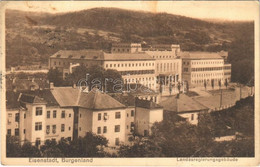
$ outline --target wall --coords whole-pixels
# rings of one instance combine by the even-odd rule
[[[144,130],[148,130],[150,129],[149,122],[150,121],[149,110],[144,108],[137,107],[136,109],[136,113],[135,128],[137,129],[135,129],[138,134],[143,136],[144,134]]]
[[[44,116],[44,117],[46,121],[45,132],[44,130],[45,136],[45,140],[50,139],[48,140],[54,139],[57,141],[58,141],[62,138],[66,138],[71,137],[72,140],[73,128],[73,122],[74,116],[73,109],[71,108],[50,107],[48,107],[46,108],[46,113]],[[48,135],[46,132],[46,126],[49,125],[50,125],[50,132]],[[52,130],[52,125],[56,125],[56,133],[53,133]],[[65,128],[64,132],[61,132],[61,124],[65,124]],[[53,111],[56,110],[57,112],[56,118],[53,118]],[[65,118],[61,118],[61,115],[62,111],[65,111]],[[50,118],[47,118],[47,111],[50,111]]]
[[[126,116],[126,109],[113,109],[115,110],[110,109],[112,110],[93,111],[92,132],[97,134],[97,131],[98,127],[101,127],[101,134],[98,135],[102,135],[105,137],[109,140],[109,146],[115,146],[115,139],[118,138],[119,138],[120,142],[123,143],[125,142],[125,134]],[[119,119],[115,119],[115,114],[116,112],[120,112],[121,114],[121,118]],[[115,125],[120,125],[120,132],[115,132]],[[107,126],[107,133],[103,133],[103,127],[106,126]],[[104,113],[107,113],[108,117],[108,119],[106,120],[104,120]],[[101,113],[101,120],[98,120],[98,114]]]
[[[186,118],[186,122],[187,121],[192,124],[195,125],[199,124],[198,123],[198,114],[200,113],[196,112],[192,112],[194,113],[182,113],[184,114],[178,113],[178,115],[184,118]],[[192,116],[193,114],[193,118],[192,120]]]
[[[91,132],[92,130],[92,123],[93,111],[88,109],[83,108],[79,108],[79,121],[78,126],[79,132],[79,136],[84,137],[86,134],[86,132]]]

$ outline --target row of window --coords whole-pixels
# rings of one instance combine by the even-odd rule
[[[202,80],[192,80],[191,83],[200,84],[204,84],[205,82],[208,83],[212,80],[209,79],[205,80],[201,79]],[[215,78],[217,79],[212,79],[216,82],[220,80],[224,81],[222,80],[225,80],[223,78],[221,79]]]
[[[46,134],[50,134],[51,128],[50,124],[49,126],[48,124],[46,127]],[[55,134],[56,132],[56,125],[52,125],[52,133]],[[65,124],[61,124],[61,132],[64,132],[65,130]],[[70,132],[71,128],[71,127],[69,127],[68,129]]]
[[[106,64],[106,68],[111,67],[109,68],[116,67],[141,67],[154,66],[154,63],[114,63],[112,64]]]
[[[223,61],[202,61],[204,62],[200,61],[202,62],[191,62],[192,65],[194,65],[201,64],[199,65],[206,64],[223,64]],[[190,63],[189,62],[185,62],[184,60],[183,65],[189,65]]]
[[[163,58],[167,58],[165,59],[170,58],[174,58],[174,56],[170,55],[166,56],[152,56],[152,57],[157,59],[160,58],[160,59]]]
[[[115,125],[114,130],[114,132],[120,132],[120,125]],[[101,127],[97,127],[97,134],[101,134],[102,128]],[[107,126],[104,126],[103,129],[103,134],[107,133]]]
[[[210,71],[223,70],[223,67],[207,67],[203,68],[194,68],[190,69],[194,72],[195,71]]]
[[[19,136],[19,128],[15,128],[15,136]],[[12,131],[11,129],[7,129],[7,135],[11,135]],[[25,129],[24,132],[25,134]]]
[[[173,71],[171,70],[177,71],[178,69],[178,65],[179,67],[178,63],[157,63],[157,71],[163,72],[164,70],[164,72],[167,71]]]
[[[155,70],[137,70],[139,71],[135,70],[131,70],[133,71],[120,71],[118,72],[122,75],[135,75],[150,74],[154,74],[155,72]]]
[[[223,73],[213,73],[207,74],[203,73],[205,74],[193,74],[190,76],[195,77],[208,77],[219,76],[223,76]]]
[[[61,113],[61,118],[65,118],[66,117],[66,113],[64,109]],[[55,110],[53,110],[53,115],[52,113],[53,118],[56,118],[57,116],[57,111]],[[45,117],[50,118],[51,118],[51,111],[47,111],[47,116]],[[71,117],[71,114],[69,114],[69,117]]]

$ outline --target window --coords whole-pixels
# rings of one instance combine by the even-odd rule
[[[17,127],[15,130],[15,136],[19,136],[19,129]]]
[[[119,138],[115,138],[115,145],[118,146],[119,144]]]
[[[69,127],[68,129],[70,132],[71,128],[71,127]]]
[[[133,118],[134,114],[134,110],[131,110],[131,115]]]
[[[36,107],[36,116],[41,115],[42,115],[42,107]]]
[[[97,132],[97,134],[101,134],[101,127],[98,127]]]
[[[50,118],[50,111],[47,111],[47,118]]]
[[[50,125],[47,125],[46,128],[46,134],[49,134],[50,132]]]
[[[129,117],[129,114],[127,112],[127,117]]]
[[[115,132],[120,132],[120,125],[115,125]]]
[[[37,138],[35,144],[36,148],[37,147],[41,144],[40,138]]]
[[[191,115],[191,120],[194,120],[194,114]]]
[[[19,122],[19,113],[16,113],[15,116],[15,122]]]
[[[130,132],[133,132],[134,130],[134,122],[131,122],[130,128],[131,126]]]
[[[69,114],[69,117],[71,117],[71,114]]]
[[[64,132],[65,130],[65,124],[61,124],[61,132]]]
[[[69,140],[67,141],[71,141],[71,137],[66,138]]]
[[[148,136],[148,130],[144,130],[144,136]]]
[[[57,114],[57,111],[55,109],[53,112],[53,118],[56,118]]]
[[[107,126],[104,126],[103,129],[103,133],[107,133]]]
[[[24,114],[24,120],[26,118],[26,114]]]
[[[11,129],[7,129],[7,135],[11,135]]]
[[[39,131],[42,130],[42,122],[36,122],[35,125],[35,131]]]
[[[55,134],[56,132],[56,125],[52,125],[52,133]]]
[[[107,120],[108,118],[108,117],[107,113],[104,113],[104,120]]]
[[[98,120],[101,120],[101,115],[102,117],[101,113],[98,113]]]
[[[120,119],[121,117],[121,113],[120,112],[116,112],[115,115],[115,119]]]
[[[65,110],[63,110],[61,114],[61,118],[65,118]]]

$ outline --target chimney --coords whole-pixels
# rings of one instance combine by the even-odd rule
[[[16,80],[16,77],[14,77],[12,83],[14,84]]]
[[[17,92],[17,87],[15,86],[13,86],[13,92]]]
[[[76,88],[76,83],[73,83],[73,88]]]
[[[52,82],[50,82],[50,89],[53,89],[54,87],[54,83]]]

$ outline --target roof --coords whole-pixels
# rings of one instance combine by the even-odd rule
[[[139,53],[104,53],[104,60],[111,60],[115,61],[130,60],[155,60],[155,59],[151,57],[151,56],[146,53],[142,52],[137,52]]]
[[[101,92],[97,89],[93,89],[93,90],[87,93],[85,92],[81,92],[81,90],[76,88],[68,87],[54,87],[51,91],[53,95],[61,107],[81,107],[96,110],[113,109],[120,108],[124,108],[125,106],[110,96],[106,94]]]
[[[220,54],[219,52],[180,52],[179,51],[178,56],[180,56],[180,58],[185,59],[223,59]]]
[[[66,58],[73,59],[82,59],[99,60],[103,60],[104,54],[104,52],[100,50],[92,50],[88,49],[90,50],[61,50],[55,53],[54,55],[50,56],[50,58],[61,58],[68,59]]]
[[[136,98],[136,107],[139,107],[149,109],[156,109],[161,108],[162,110],[163,107],[159,105],[152,101],[146,100],[144,100]]]
[[[176,112],[189,112],[205,110],[209,109],[205,106],[194,100],[188,96],[184,94],[179,94],[179,98],[177,98],[177,95],[169,97],[169,98],[161,102],[160,105],[163,106],[164,110]],[[178,110],[177,108],[178,106]]]
[[[103,93],[97,89],[94,89],[88,93],[82,92],[80,97],[78,105],[81,107],[96,110],[114,109],[122,108],[125,108],[125,105],[122,104],[110,96],[104,93]]]
[[[26,79],[22,79],[16,78],[15,80],[11,79],[6,79],[6,89],[9,90],[14,90],[12,89],[16,88],[16,90],[30,90],[33,85],[34,89],[38,89],[40,88],[44,89],[49,87],[49,85],[46,80],[42,79],[34,79],[34,81]]]
[[[55,88],[51,89],[51,92],[54,97],[59,105],[62,107],[71,106],[78,106],[78,99],[80,95],[80,89],[72,88],[74,87],[53,87]]]
[[[6,91],[6,108],[9,109],[18,109],[20,106],[20,102],[19,104],[18,98],[20,94],[20,92]]]
[[[43,104],[47,102],[44,100],[44,99],[37,96],[28,94],[22,93],[19,99],[20,102],[27,103],[36,103],[38,104],[41,103],[39,104],[43,103]]]
[[[142,95],[140,96],[147,95],[155,95],[160,94],[151,89],[141,84],[131,83],[129,84],[125,84],[124,86],[124,90],[133,95],[133,96],[137,96]]]
[[[125,93],[113,93],[115,94],[111,94],[111,98],[112,97],[121,103],[128,107],[131,106],[135,106],[135,97],[133,95]]]
[[[53,55],[49,57],[52,58],[67,59],[71,59],[98,60],[117,61],[128,60],[156,60],[149,55],[143,52],[137,53],[106,53],[100,50],[61,50],[56,53]]]
[[[45,89],[43,90],[28,91],[24,91],[21,93],[28,95],[34,96],[38,97],[36,99],[38,98],[43,99],[43,100],[46,104],[46,106],[59,106],[58,102],[56,100],[51,92],[51,90],[49,89]]]

